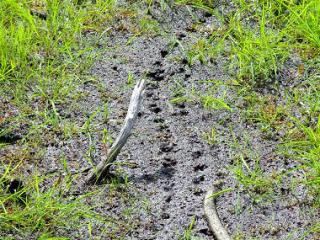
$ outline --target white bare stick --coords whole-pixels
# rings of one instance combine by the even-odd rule
[[[121,130],[114,143],[110,149],[105,157],[99,163],[96,168],[91,169],[85,181],[88,184],[99,182],[106,177],[109,173],[110,166],[116,159],[122,148],[125,144],[130,134],[137,117],[142,100],[143,91],[144,87],[144,80],[140,80],[136,85],[134,89],[131,97],[129,106],[125,120]]]
[[[209,224],[209,226],[214,235],[217,240],[231,240],[231,238],[223,226],[216,211],[215,200],[212,195],[216,192],[216,185],[219,183],[215,183],[212,187],[210,187],[205,196],[204,203],[204,214]]]

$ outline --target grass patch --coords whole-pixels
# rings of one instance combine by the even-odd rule
[[[9,101],[20,115],[16,118],[17,124],[28,120],[30,115],[38,115],[39,125],[46,123],[48,116],[52,121],[59,122],[55,105],[77,97],[75,93],[77,88],[85,79],[86,72],[97,55],[97,51],[93,48],[97,42],[91,44],[83,35],[93,33],[98,36],[106,22],[111,16],[114,6],[114,1],[99,1],[95,4],[83,5],[78,5],[70,1],[49,0],[45,1],[17,1],[5,0],[0,2],[0,46],[2,50],[0,54],[0,79],[2,87],[0,91],[3,101]],[[8,122],[14,122],[13,116],[17,115],[13,114],[11,118],[6,116],[2,118],[2,125]],[[39,17],[40,12],[44,17]]]
[[[189,64],[193,64],[194,60],[198,60],[202,63],[206,63],[210,59],[215,58],[221,54],[230,56],[232,61],[226,67],[241,80],[245,83],[252,85],[263,86],[279,81],[279,74],[283,69],[286,62],[293,53],[299,53],[303,58],[307,58],[318,55],[319,51],[319,41],[320,37],[318,28],[319,24],[319,5],[316,0],[295,2],[290,0],[266,1],[261,2],[257,1],[249,1],[235,0],[230,4],[225,3],[231,10],[225,13],[215,8],[213,3],[209,1],[185,1],[177,3],[202,9],[212,14],[220,21],[221,25],[214,27],[209,40],[203,39],[199,39],[190,49],[187,54]]]
[[[316,205],[320,206],[320,193],[319,189],[320,181],[320,128],[320,121],[318,116],[318,122],[313,126],[308,126],[304,125],[299,121],[295,119],[295,123],[299,132],[300,137],[298,138],[292,139],[285,144],[284,145],[287,151],[289,156],[293,156],[301,162],[300,168],[304,170],[306,176],[305,183],[310,189],[315,201]]]
[[[7,170],[5,176],[1,178],[0,201],[1,208],[0,213],[0,231],[6,235],[19,236],[23,238],[50,236],[63,237],[69,235],[68,231],[71,229],[79,229],[73,234],[81,235],[80,229],[83,228],[84,232],[88,231],[87,223],[96,221],[101,224],[109,225],[113,223],[111,218],[95,212],[92,206],[86,204],[85,201],[89,196],[96,193],[88,193],[87,195],[75,196],[70,195],[70,188],[74,180],[70,176],[59,178],[54,182],[48,184],[48,180],[53,177],[42,177],[35,175],[22,185],[14,184],[10,183],[6,180],[9,175],[11,170]]]
[[[99,191],[73,195],[72,185],[76,185],[76,177],[69,172],[60,176],[52,174],[44,177],[35,172],[29,173],[22,186],[12,191],[9,188],[12,180],[26,164],[31,164],[35,170],[37,165],[41,162],[50,144],[55,144],[60,141],[69,140],[81,134],[87,134],[90,142],[87,155],[91,159],[95,141],[90,134],[91,122],[95,115],[91,114],[88,120],[75,119],[62,113],[63,109],[70,113],[80,111],[77,107],[87,96],[80,88],[86,83],[95,81],[89,72],[90,68],[100,55],[104,39],[113,22],[116,11],[116,2],[112,0],[81,1],[61,0],[5,0],[0,2],[0,83],[0,147],[3,151],[1,157],[3,175],[0,180],[0,201],[1,205],[0,216],[0,235],[14,238],[61,239],[105,237],[116,238],[124,235],[132,228],[131,211],[124,213],[116,220],[91,197],[97,198],[103,193]],[[107,122],[109,110],[106,105],[99,113]],[[105,144],[110,143],[111,139],[106,128],[102,133]],[[65,170],[68,164],[66,157],[63,161]],[[15,147],[13,151],[8,150],[13,143]],[[129,220],[124,223],[121,218]],[[132,201],[123,204],[131,205]],[[147,23],[141,23],[146,28]]]

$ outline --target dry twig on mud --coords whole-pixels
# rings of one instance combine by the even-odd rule
[[[85,181],[88,184],[99,182],[105,178],[109,174],[111,164],[115,161],[122,148],[125,144],[130,134],[137,117],[142,100],[143,91],[144,87],[144,80],[140,80],[136,85],[133,91],[130,102],[127,114],[124,123],[120,132],[111,148],[109,150],[107,154],[101,161],[96,168],[91,169]]]
[[[210,229],[213,233],[216,239],[219,240],[231,240],[231,239],[225,228],[223,226],[219,218],[218,214],[216,210],[215,201],[213,197],[213,195],[216,191],[216,186],[220,183],[215,183],[210,187],[205,196],[204,203],[204,214],[208,222]]]

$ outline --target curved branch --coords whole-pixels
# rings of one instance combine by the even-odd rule
[[[212,187],[210,187],[205,196],[204,203],[204,214],[208,222],[210,229],[213,233],[215,236],[217,240],[231,240],[231,238],[224,227],[223,226],[219,218],[217,211],[216,212],[215,200],[212,195],[216,192],[216,185],[219,183],[215,183]]]

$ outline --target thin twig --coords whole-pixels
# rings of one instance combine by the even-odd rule
[[[136,85],[133,91],[130,102],[127,114],[124,123],[120,132],[114,143],[106,155],[97,166],[96,168],[91,169],[85,181],[86,184],[92,184],[97,182],[101,182],[104,178],[110,174],[110,168],[111,164],[115,161],[122,148],[125,144],[130,134],[137,117],[142,100],[143,91],[144,87],[144,80],[140,80]]]

